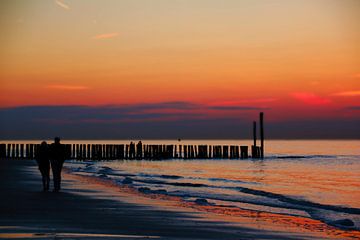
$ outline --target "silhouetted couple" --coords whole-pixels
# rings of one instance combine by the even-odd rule
[[[50,162],[53,175],[54,187],[54,192],[59,192],[61,183],[61,172],[66,156],[65,152],[65,148],[63,144],[60,144],[60,138],[56,137],[54,143],[49,146],[44,140],[39,147],[36,152],[36,159],[40,171],[42,176],[43,187],[43,191],[49,191],[50,173]]]

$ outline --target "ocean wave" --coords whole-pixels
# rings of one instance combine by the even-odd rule
[[[360,213],[360,209],[358,208],[346,207],[344,206],[332,205],[323,204],[310,201],[297,199],[293,198],[280,194],[265,191],[252,189],[248,188],[240,187],[237,189],[241,192],[260,196],[264,196],[270,198],[276,199],[280,201],[297,205],[314,208],[328,210],[345,213],[359,215]]]
[[[337,158],[337,156],[333,155],[281,155],[279,156],[273,156],[268,158],[272,159],[270,158],[281,159],[305,159],[328,158]]]

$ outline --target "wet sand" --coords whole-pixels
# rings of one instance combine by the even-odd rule
[[[285,227],[287,220],[279,225],[276,225],[276,221],[266,221],[268,216],[264,216],[264,221],[259,219],[259,215],[249,212],[253,217],[242,217],[236,214],[228,215],[201,207],[192,207],[169,199],[153,196],[146,196],[122,189],[109,183],[67,173],[63,174],[62,193],[42,193],[41,179],[34,161],[0,160],[0,190],[1,194],[0,203],[0,238],[15,239],[31,238],[36,239],[149,239],[161,239],[308,239],[343,238],[347,236],[341,231],[325,232],[304,228],[300,225]]]

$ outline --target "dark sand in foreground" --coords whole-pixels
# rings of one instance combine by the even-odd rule
[[[300,233],[262,230],[261,227],[244,227],[241,223],[227,221],[213,213],[202,213],[192,209],[175,208],[154,206],[150,203],[155,199],[147,200],[135,195],[129,196],[102,185],[73,178],[68,174],[64,174],[62,193],[41,193],[41,180],[34,161],[1,160],[0,165],[0,190],[1,194],[0,203],[0,238],[79,239],[110,239],[114,238],[121,239],[145,239],[149,238],[172,239],[307,239],[320,237],[307,233]]]

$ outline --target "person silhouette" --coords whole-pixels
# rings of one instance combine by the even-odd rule
[[[61,188],[61,172],[66,155],[64,145],[60,143],[60,139],[59,137],[55,137],[54,142],[50,147],[50,158],[51,166],[53,174],[54,188],[53,192],[59,192]]]
[[[35,158],[37,162],[39,170],[42,176],[43,190],[45,192],[47,192],[49,189],[50,175],[50,168],[49,153],[49,149],[47,144],[44,140],[37,149],[35,153]]]

